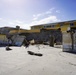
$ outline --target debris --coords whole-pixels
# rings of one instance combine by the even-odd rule
[[[44,55],[40,53],[36,53],[34,55],[38,56],[42,56]]]
[[[38,56],[43,56],[43,54],[39,53],[35,53],[31,51],[26,51],[29,53],[27,54]]]
[[[13,50],[7,46],[6,49],[8,51]]]
[[[76,64],[69,62],[70,65],[76,66]]]
[[[27,54],[34,55],[34,52],[30,51],[26,51],[29,53]]]

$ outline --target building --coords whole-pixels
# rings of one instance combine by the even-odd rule
[[[76,25],[76,20],[72,20],[70,21],[58,22],[54,23],[44,24],[31,26],[31,30],[42,29],[42,28],[47,29],[56,29],[61,28],[62,31],[64,31],[68,29],[70,27],[75,27]]]
[[[62,39],[63,51],[72,52],[76,52],[76,20],[70,20],[72,21],[67,21],[54,23],[45,24],[33,26],[31,26],[31,30],[39,29],[43,29],[41,28],[49,30],[56,29],[60,28],[62,32]],[[60,33],[59,32],[59,34],[60,34]]]
[[[12,27],[1,27],[0,30],[0,46],[4,46],[8,45],[8,41],[7,37],[9,37],[9,36],[21,33],[28,31],[24,29],[20,29],[19,25],[18,27],[17,25],[16,28]],[[16,38],[15,37],[16,41],[19,39]],[[20,41],[21,40],[19,40],[19,41]],[[11,43],[11,42],[10,41],[10,43]]]
[[[61,42],[63,46],[63,51],[67,51],[76,52],[76,20],[72,20],[70,21],[58,22],[54,23],[44,24],[31,26],[31,29],[30,30],[20,29],[12,28],[8,27],[0,28],[1,33],[0,31],[1,35],[0,36],[1,37],[0,40],[3,40],[3,36],[5,39],[5,36],[1,34],[5,34],[9,32],[10,34],[14,34],[17,33],[25,35],[27,40],[29,41],[34,39],[35,41],[40,42],[47,42],[51,39],[50,36],[50,35],[54,37],[54,42],[56,43],[60,43]]]

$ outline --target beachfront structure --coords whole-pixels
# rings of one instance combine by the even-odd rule
[[[69,20],[71,21],[66,21],[53,23],[43,24],[39,25],[41,24],[38,25],[34,25],[30,27],[32,28],[29,30],[24,30],[26,29],[22,30],[24,29],[20,30],[19,31],[21,33],[40,33],[40,30],[43,29],[51,30],[54,29],[59,29],[60,28],[62,32],[65,31],[71,27],[76,27],[76,20]],[[12,29],[10,33],[14,33],[17,32],[17,30],[14,29],[13,31]]]
[[[70,20],[72,21],[67,21],[54,23],[45,24],[33,26],[31,26],[31,30],[40,29],[44,28],[45,29],[49,30],[53,29],[57,29],[60,28],[62,32],[62,39],[63,51],[74,52],[76,52],[76,20]]]
[[[10,30],[9,34],[10,32],[10,34],[17,33],[21,34],[24,33],[27,39],[30,40],[34,39],[36,41],[40,41],[45,42],[49,41],[50,37],[50,35],[56,37],[54,39],[56,43],[58,42],[62,42],[63,47],[63,51],[67,51],[76,52],[76,20],[72,20],[70,21],[58,22],[54,23],[44,24],[31,26],[31,29],[29,30],[22,29],[16,30],[17,29]],[[27,34],[29,35],[26,35]]]
[[[23,39],[24,36],[18,36],[14,37],[14,35],[16,35],[23,32],[28,31],[23,29],[22,28],[21,30],[19,26],[16,26],[16,28],[12,27],[1,27],[0,30],[0,46],[4,46],[8,45],[8,41],[7,37],[12,36],[13,35],[12,39],[13,38],[15,38],[14,41],[14,45],[20,45],[22,43],[20,43]],[[11,41],[9,43],[11,46]]]
[[[53,23],[44,24],[31,26],[31,30],[42,29],[42,28],[47,29],[56,29],[61,28],[62,32],[63,31],[67,30],[68,27],[75,27],[76,25],[76,20],[72,20],[70,21],[66,21]]]
[[[5,34],[0,34],[0,46],[5,45],[9,44],[8,43],[8,39],[7,39]]]

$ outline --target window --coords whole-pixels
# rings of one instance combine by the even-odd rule
[[[64,24],[65,23],[60,23],[60,27],[62,27]]]
[[[70,23],[70,26],[74,26],[74,23]]]
[[[60,27],[64,26],[62,25],[64,24],[60,24]]]
[[[46,26],[43,27],[46,28]]]
[[[47,28],[51,27],[52,26],[47,26]]]
[[[44,28],[50,28],[52,26],[44,26]]]
[[[54,25],[51,25],[51,27],[54,27]]]

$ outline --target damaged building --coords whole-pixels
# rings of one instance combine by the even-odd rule
[[[31,26],[31,29],[29,30],[22,29],[18,29],[14,28],[16,29],[6,28],[0,28],[0,37],[1,35],[0,40],[1,43],[7,41],[3,39],[5,39],[6,38],[7,40],[6,36],[5,34],[4,36],[4,33],[8,33],[13,34],[17,33],[18,34],[21,36],[25,36],[27,41],[35,40],[33,41],[36,43],[43,43],[48,42],[48,44],[51,40],[52,42],[51,43],[55,44],[55,43],[60,45],[61,43],[63,46],[63,51],[73,51],[74,50],[75,52],[76,48],[76,41],[75,43],[76,35],[76,20],[73,20],[69,21],[59,22],[46,24],[36,25]]]

